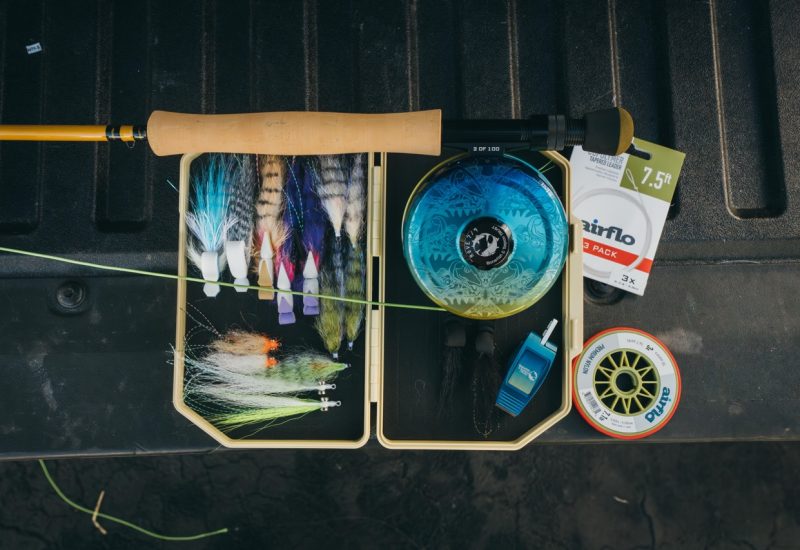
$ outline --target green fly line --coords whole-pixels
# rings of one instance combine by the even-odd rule
[[[213,281],[195,277],[183,276],[175,274],[149,271],[71,259],[58,256],[5,247],[0,247],[0,252],[21,255],[101,270],[175,280],[181,280],[194,283],[215,284],[224,287],[251,290],[275,290],[258,286],[237,284],[219,281]],[[314,297],[318,298],[365,305],[414,310],[444,312],[446,309],[436,306],[430,306],[374,301],[348,297],[307,293],[289,290],[280,290],[280,292],[293,295]]]
[[[0,252],[21,255],[69,264],[101,270],[159,278],[207,284],[208,283],[230,288],[250,290],[274,290],[258,286],[207,280],[200,278],[167,273],[149,271],[97,263],[71,259],[58,256],[0,246]],[[441,307],[376,301],[334,295],[305,293],[300,291],[288,290],[281,290],[282,293],[293,295],[314,297],[323,299],[355,304],[424,311],[446,312],[447,310]],[[555,166],[552,160],[549,160],[539,168],[540,173],[544,174]]]
[[[67,497],[53,479],[44,461],[40,459],[38,461],[47,480],[52,488],[56,493],[65,503],[79,511],[97,518],[102,518],[109,521],[114,522],[139,532],[150,537],[165,541],[180,542],[194,541],[214,536],[228,533],[228,529],[224,528],[213,531],[187,536],[172,536],[159,534],[122,519],[81,506]]]

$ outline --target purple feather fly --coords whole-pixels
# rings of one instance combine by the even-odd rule
[[[301,191],[303,218],[302,240],[305,250],[305,258],[303,266],[303,292],[309,294],[319,294],[319,269],[321,264],[327,225],[326,220],[326,215],[316,190],[316,172],[311,159],[307,159],[303,164],[301,184]],[[304,315],[318,315],[320,310],[319,299],[312,296],[304,296]]]
[[[298,249],[297,242],[298,236],[302,234],[304,223],[300,182],[298,178],[298,171],[299,163],[295,157],[290,160],[287,159],[287,177],[283,190],[283,198],[284,206],[283,222],[288,232],[287,237],[281,245],[276,256],[278,300],[279,325],[292,324],[296,321],[294,313],[294,295],[286,293],[281,293],[280,290],[291,290],[295,275],[295,267]]]

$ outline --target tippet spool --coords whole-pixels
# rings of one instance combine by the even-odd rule
[[[579,412],[589,424],[602,433],[620,439],[639,439],[657,432],[667,424],[676,410],[681,394],[681,383],[679,370],[674,358],[663,343],[648,333],[633,328],[616,328],[601,332],[587,341],[582,352],[574,364],[574,401]]]
[[[403,244],[405,257],[415,281],[431,300],[459,316],[477,319],[494,319],[509,316],[528,308],[546,294],[561,273],[568,252],[568,224],[562,203],[546,178],[528,163],[514,156],[475,156],[463,154],[449,159],[431,170],[416,187],[407,204],[403,221]]]

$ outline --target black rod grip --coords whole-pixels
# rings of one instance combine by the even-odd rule
[[[633,122],[626,110],[619,108],[613,108],[589,113],[582,119],[572,119],[562,115],[535,115],[523,120],[501,120],[497,119],[477,120],[444,120],[442,128],[442,140],[444,144],[459,145],[480,143],[513,146],[526,146],[533,150],[560,150],[570,146],[581,145],[588,151],[609,155],[619,155],[627,149],[633,137]]]

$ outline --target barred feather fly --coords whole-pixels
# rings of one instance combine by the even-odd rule
[[[344,259],[341,232],[346,210],[347,176],[344,163],[346,156],[328,155],[318,157],[319,168],[315,181],[315,187],[321,203],[334,232],[333,245],[329,250],[326,265],[330,265],[330,272],[322,275],[320,287],[324,295],[344,296],[345,289]],[[344,314],[343,303],[325,300],[320,305],[320,313],[315,322],[315,326],[327,350],[336,358],[340,347],[343,334]]]
[[[363,299],[365,287],[364,277],[365,267],[364,251],[362,246],[358,245],[357,247],[350,250],[347,265],[345,280],[345,296],[351,298],[356,298]],[[354,343],[360,332],[364,316],[365,308],[363,304],[351,302],[344,303],[344,330],[348,345],[348,349],[352,351]]]
[[[346,209],[345,213],[344,226],[352,247],[356,248],[360,242],[364,226],[366,206],[365,177],[365,154],[355,154],[352,158],[346,193]]]
[[[320,174],[317,183],[317,191],[324,209],[334,231],[334,245],[331,253],[331,257],[338,295],[344,296],[344,264],[341,231],[345,215],[347,203],[346,199],[348,178],[345,169],[346,157],[337,155],[324,155],[319,157]]]
[[[288,235],[282,218],[283,208],[284,163],[282,158],[270,155],[261,155],[259,159],[260,186],[256,206],[256,239],[258,260],[257,269],[259,286],[269,288],[273,287],[275,283],[275,256]],[[259,299],[274,299],[274,293],[267,291],[259,291]]]
[[[343,308],[340,302],[332,300],[322,300],[320,304],[320,312],[315,321],[315,327],[322,340],[324,346],[334,359],[338,358],[338,354],[342,339]],[[320,287],[322,295],[336,295],[338,289],[334,276],[323,271],[320,276]]]
[[[212,154],[199,176],[192,179],[192,194],[189,211],[186,217],[186,222],[189,233],[187,252],[189,259],[201,272],[204,280],[217,281],[221,270],[225,269],[226,259],[223,250],[224,242],[229,229],[234,225],[229,209],[230,200],[229,183],[233,178],[235,171],[235,166],[231,157],[227,155]],[[210,297],[216,296],[220,290],[219,284],[207,283],[203,286],[205,294]]]
[[[341,230],[344,219],[346,207],[347,177],[344,164],[346,160],[346,156],[334,155],[321,155],[319,159],[319,177],[316,183],[318,195],[327,214],[337,239],[341,237]]]
[[[225,254],[228,266],[236,284],[249,285],[247,275],[252,253],[254,225],[255,221],[253,209],[257,179],[255,157],[251,155],[235,155],[236,170],[230,185],[230,192],[229,215],[230,223],[225,242]],[[235,288],[239,292],[247,292],[242,288]]]
[[[345,274],[344,295],[350,298],[363,298],[365,293],[365,256],[362,241],[366,204],[364,161],[365,155],[360,154],[353,157],[349,176],[346,197],[347,204],[344,224],[351,246],[349,253]],[[364,305],[347,301],[344,314],[345,333],[348,343],[348,349],[352,350],[354,342],[359,334],[364,316]]]

